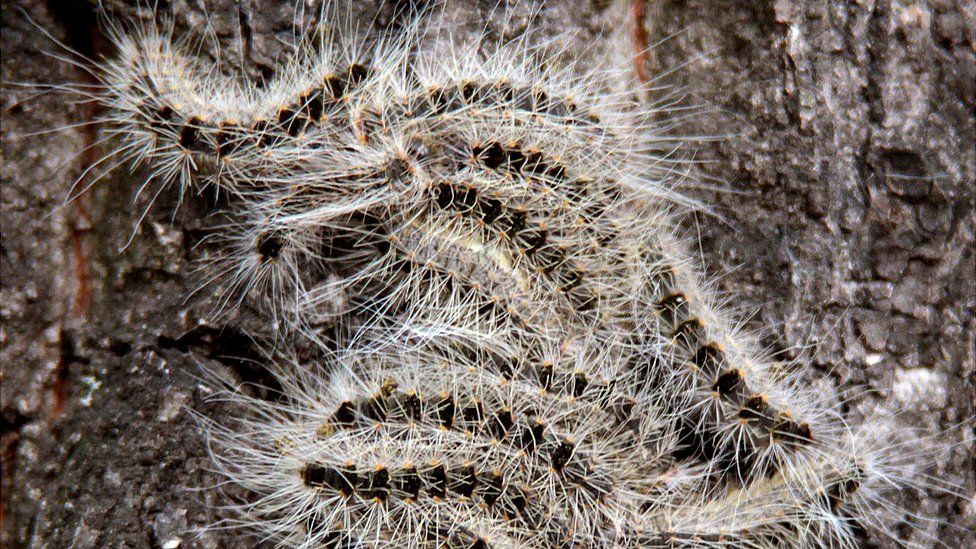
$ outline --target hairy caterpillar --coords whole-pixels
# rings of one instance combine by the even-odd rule
[[[354,144],[340,155],[326,156],[310,166],[303,160],[334,142],[326,138],[308,138],[309,125],[290,111],[313,111],[304,104],[268,100],[276,108],[264,110],[277,116],[262,115],[267,127],[243,126],[224,127],[227,134],[247,134],[224,150],[232,155],[246,148],[245,139],[251,139],[264,158],[246,158],[237,166],[219,167],[210,175],[217,186],[227,173],[228,191],[241,195],[243,214],[258,220],[241,248],[274,270],[285,264],[281,272],[307,274],[321,268],[331,274],[321,296],[296,314],[284,314],[302,322],[315,314],[316,305],[330,300],[335,290],[327,285],[339,283],[360,299],[364,292],[377,291],[361,302],[355,316],[374,315],[408,328],[436,320],[457,328],[483,333],[487,328],[492,338],[507,338],[506,334],[523,330],[528,334],[509,344],[519,356],[532,358],[543,353],[539,340],[581,333],[607,341],[607,335],[619,332],[633,337],[608,345],[620,353],[627,372],[643,367],[653,380],[653,374],[673,375],[682,384],[690,384],[694,410],[713,405],[699,399],[711,390],[718,393],[717,409],[693,415],[678,407],[674,415],[691,418],[692,435],[716,436],[718,447],[732,447],[720,457],[696,450],[694,458],[719,468],[726,482],[753,482],[750,464],[739,455],[754,457],[753,430],[762,440],[778,433],[790,434],[800,440],[831,440],[824,430],[802,426],[814,412],[797,408],[816,408],[766,376],[762,361],[750,360],[751,351],[711,339],[739,339],[722,327],[722,320],[708,308],[681,247],[669,242],[671,219],[666,211],[640,220],[654,234],[665,235],[649,248],[661,248],[666,253],[643,258],[647,263],[630,264],[640,244],[633,228],[618,229],[613,222],[639,224],[629,217],[637,214],[606,215],[605,210],[627,210],[628,201],[600,189],[594,199],[570,186],[590,177],[580,168],[583,149],[598,122],[587,116],[565,116],[573,108],[567,99],[552,100],[552,91],[532,94],[524,85],[507,92],[498,82],[470,84],[452,76],[423,98],[440,117],[442,108],[457,119],[445,128],[424,118],[421,133],[434,135],[434,149],[424,143],[421,148],[450,165],[432,167],[416,161],[418,146],[396,133],[406,131],[398,127],[388,142],[376,131],[401,120],[402,114],[388,115],[382,98],[395,94],[385,91],[365,92],[361,102],[353,101],[348,128],[341,128],[338,141]],[[164,138],[152,166],[163,166],[162,177],[176,177],[188,187],[196,178],[194,162],[207,163],[206,155],[220,155],[220,127],[207,125],[213,114],[172,114],[162,105],[137,114],[157,116],[160,132],[151,139]],[[418,200],[413,196],[392,196],[382,193],[360,202],[354,191],[358,185],[365,194],[388,181],[404,179],[410,169],[397,166],[397,160],[434,172],[440,182],[426,188],[424,215],[436,220],[405,229],[401,218],[413,219],[417,212],[389,214],[393,221],[372,214],[358,215],[374,205],[384,210],[390,202]],[[342,257],[344,262],[336,273],[314,260],[334,257],[312,249],[318,238],[314,231],[324,225],[339,235],[337,248],[357,252],[372,245],[379,257]],[[607,247],[624,256],[625,269],[608,265],[610,253],[587,252],[583,244],[587,226],[598,236],[620,229],[626,244]],[[315,180],[311,194],[332,192],[333,177],[343,177],[344,192],[353,187],[349,204],[342,195],[310,210],[298,181]],[[494,110],[521,110],[538,118],[527,128],[492,128],[492,122],[506,118]],[[595,186],[605,185],[606,173],[621,174],[623,180],[647,177],[628,173],[630,165],[616,166],[614,158],[597,161]],[[496,233],[488,232],[472,247],[470,221],[504,221],[506,227]],[[691,362],[705,373],[686,377],[682,370],[639,363],[646,355],[666,364]],[[622,280],[636,280],[608,296],[573,292],[594,278],[594,287],[611,289]],[[542,214],[568,200],[570,212],[584,219],[584,223],[559,226],[567,212],[547,216]],[[547,143],[545,133],[569,125],[566,143]],[[475,265],[477,273],[466,280],[451,272],[454,264]],[[552,184],[555,200],[537,194],[535,183]],[[649,279],[652,283],[645,295],[632,301],[625,298]],[[496,285],[479,294],[471,280],[483,277]],[[712,361],[749,364],[750,369],[709,367]],[[621,143],[620,135],[598,135],[612,151]],[[547,160],[542,152],[569,158],[569,168]],[[503,101],[487,97],[486,87],[517,98]],[[304,279],[284,286],[305,298]],[[473,171],[458,182],[444,176],[466,169]],[[511,318],[521,311],[545,311],[539,317]],[[676,528],[669,533],[676,539],[698,535]],[[515,243],[495,254],[508,231]],[[396,239],[385,238],[373,244],[375,233],[394,232]],[[529,216],[521,217],[519,207],[503,207],[510,203],[529,206]],[[331,164],[353,167],[348,174],[337,174]],[[476,170],[452,156],[473,158]],[[242,189],[249,179],[259,181],[256,189]],[[271,308],[275,315],[285,305],[280,298]],[[432,228],[450,224],[448,234],[438,233]],[[501,187],[503,191],[498,197],[487,194],[486,190]],[[514,177],[516,185],[505,187],[505,176]],[[530,74],[528,80],[546,81],[539,74]],[[547,221],[530,226],[534,215]],[[775,456],[779,452],[760,450],[760,455]],[[332,220],[350,214],[340,226]],[[286,193],[277,192],[273,186],[288,186]],[[699,532],[701,539],[708,541],[713,534]],[[644,322],[639,331],[626,324]],[[425,286],[440,288],[440,292],[425,292]],[[456,147],[451,143],[455,133],[461,134]],[[619,313],[627,304],[636,312]],[[308,261],[315,266],[307,270],[300,262]],[[470,113],[476,106],[488,115]],[[497,282],[482,272],[496,273]],[[479,126],[480,115],[490,122]],[[175,116],[179,122],[168,123],[169,116]],[[570,180],[562,172],[576,173]],[[133,126],[144,129],[145,120]],[[774,462],[779,458],[763,458],[759,460]],[[419,294],[421,303],[410,303]],[[494,248],[484,253],[477,247]],[[286,213],[278,219],[279,207]],[[511,305],[523,298],[527,303]],[[557,242],[549,249],[550,238]]]

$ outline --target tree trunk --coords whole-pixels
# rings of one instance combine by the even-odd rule
[[[974,364],[976,145],[974,82],[976,78],[976,7],[962,0],[929,2],[813,0],[804,2],[552,1],[538,12],[517,5],[507,26],[491,2],[448,1],[445,15],[460,40],[484,26],[507,38],[531,28],[588,59],[614,47],[621,66],[632,66],[640,45],[654,45],[634,71],[661,78],[699,110],[674,129],[675,135],[712,137],[692,142],[701,173],[688,192],[712,210],[687,221],[687,235],[700,235],[702,260],[730,300],[782,358],[809,357],[826,390],[838,393],[852,422],[869,413],[891,414],[906,431],[915,425],[933,433],[931,474],[958,485],[963,499],[925,488],[904,493],[906,507],[941,521],[895,532],[927,546],[931,537],[953,548],[975,545],[976,514],[972,423],[976,398]],[[20,0],[2,6],[3,151],[0,361],[2,365],[3,546],[8,547],[250,547],[253,542],[225,531],[191,532],[219,519],[221,498],[243,496],[216,487],[204,440],[189,410],[216,418],[233,416],[229,406],[207,402],[199,365],[228,370],[244,380],[262,375],[247,359],[254,354],[246,335],[263,330],[258,317],[245,311],[225,324],[201,324],[213,306],[203,291],[188,298],[201,278],[193,274],[207,201],[192,195],[178,208],[177,192],[166,191],[140,223],[147,199],[132,200],[141,179],[122,168],[82,193],[70,185],[106,148],[94,126],[56,130],[98,115],[91,106],[60,95],[14,86],[12,82],[87,82],[85,73],[58,59],[69,55],[40,29],[89,57],[111,53],[91,5]],[[160,3],[181,31],[211,25],[231,66],[251,78],[269,77],[292,34],[293,2],[225,1]],[[379,9],[362,2],[353,10],[359,21],[395,22],[396,2]],[[108,12],[136,17],[148,13],[111,1]],[[875,532],[863,532],[864,546],[895,547]]]

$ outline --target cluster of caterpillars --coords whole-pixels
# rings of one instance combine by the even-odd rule
[[[578,546],[583,547],[778,547],[792,543],[783,536],[809,531],[833,542],[850,528],[842,519],[821,526],[817,513],[842,514],[865,482],[868,473],[809,475],[821,484],[795,497],[793,472],[778,461],[832,451],[816,419],[797,417],[790,386],[773,395],[763,389],[778,384],[749,348],[728,345],[737,335],[705,301],[693,275],[684,272],[686,249],[674,239],[671,173],[649,170],[641,128],[623,122],[640,107],[592,89],[594,79],[583,77],[575,88],[536,68],[534,55],[500,48],[489,65],[536,76],[530,85],[501,74],[464,75],[426,82],[412,73],[413,64],[437,65],[423,54],[381,51],[404,43],[379,41],[380,51],[337,67],[303,51],[301,82],[272,82],[273,93],[207,100],[217,76],[191,71],[176,52],[157,37],[108,68],[106,102],[131,159],[148,161],[152,176],[189,188],[205,182],[230,193],[224,207],[244,226],[219,270],[234,273],[245,297],[275,291],[293,300],[269,300],[274,318],[293,319],[276,328],[282,342],[330,356],[330,367],[291,363],[274,374],[295,391],[285,413],[249,397],[237,397],[258,409],[254,440],[226,435],[223,450],[248,457],[226,466],[230,476],[255,492],[266,535],[292,546],[402,543],[410,547]],[[708,516],[737,516],[739,504],[750,518],[762,513],[748,505],[803,509],[771,520],[772,529],[708,522]],[[320,329],[316,307],[332,295],[343,295],[351,304]],[[358,381],[357,390],[308,399],[307,378],[318,391],[341,382],[350,370]],[[381,359],[345,364],[333,350],[351,341],[349,353],[376,353]],[[425,457],[414,461],[395,458],[400,451]],[[281,512],[293,501],[305,502],[296,512]],[[313,369],[295,376],[287,368]]]

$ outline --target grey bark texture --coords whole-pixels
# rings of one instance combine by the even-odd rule
[[[894,534],[925,546],[976,547],[973,423],[976,382],[974,351],[976,180],[976,5],[965,1],[826,0],[759,2],[648,1],[644,21],[635,21],[629,2],[551,1],[537,12],[523,2],[503,29],[494,2],[446,2],[446,17],[459,36],[472,35],[487,22],[489,30],[509,36],[531,27],[541,36],[565,36],[559,45],[583,53],[616,46],[624,57],[634,53],[629,29],[642,24],[649,35],[648,68],[652,75],[673,68],[664,80],[700,111],[674,130],[677,135],[720,137],[693,143],[702,175],[712,182],[689,191],[712,210],[688,221],[687,233],[700,236],[703,261],[729,299],[782,357],[810,356],[811,376],[839,395],[852,422],[869,413],[889,414],[907,431],[916,426],[931,432],[930,474],[957,486],[959,497],[924,488],[904,492],[902,504],[939,522],[909,521]],[[242,496],[216,488],[206,446],[189,410],[218,419],[240,411],[204,400],[208,393],[197,379],[202,364],[248,380],[257,375],[246,333],[261,332],[259,321],[245,313],[220,325],[201,324],[213,307],[205,295],[190,295],[199,278],[192,273],[206,212],[192,196],[178,209],[176,192],[166,192],[140,224],[144,200],[133,200],[140,179],[123,168],[91,189],[79,206],[63,203],[86,161],[95,130],[66,127],[91,115],[89,107],[56,94],[39,94],[11,82],[85,82],[85,73],[43,52],[66,53],[39,29],[88,55],[110,54],[89,3],[12,1],[2,4],[2,288],[0,292],[0,360],[2,368],[3,547],[248,547],[255,543],[227,532],[192,533],[219,519],[222,498]],[[158,3],[180,29],[200,28],[209,19],[228,59],[250,77],[269,76],[292,33],[293,2],[176,1]],[[397,5],[362,2],[353,12],[382,26],[393,19]],[[109,1],[108,12],[129,17],[152,17],[147,10]],[[895,541],[864,531],[864,547],[894,547]],[[90,284],[90,303],[85,302],[82,280]]]

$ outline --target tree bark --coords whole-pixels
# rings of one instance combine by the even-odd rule
[[[687,222],[687,234],[700,237],[702,260],[730,301],[783,359],[807,356],[826,391],[837,392],[851,421],[872,413],[890,414],[906,433],[915,426],[932,432],[931,474],[956,485],[963,498],[925,488],[905,492],[901,503],[939,523],[914,522],[894,534],[927,546],[938,540],[950,547],[976,546],[976,469],[972,429],[976,396],[976,274],[974,244],[976,217],[976,9],[971,2],[842,1],[704,2],[649,0],[641,11],[630,1],[551,2],[539,11],[516,5],[507,24],[491,2],[447,1],[444,15],[461,40],[485,25],[501,39],[533,29],[541,37],[561,36],[556,45],[594,61],[611,47],[622,66],[631,66],[641,44],[654,45],[644,56],[640,70],[679,91],[696,112],[673,130],[676,136],[706,136],[693,142],[700,176],[686,191],[711,209]],[[8,547],[250,547],[253,541],[217,530],[196,537],[191,531],[219,520],[222,498],[244,496],[216,486],[204,440],[189,410],[219,419],[239,412],[207,401],[200,366],[226,370],[244,380],[261,376],[246,359],[253,354],[246,334],[262,331],[260,318],[246,312],[222,325],[201,324],[213,307],[204,292],[190,296],[200,279],[192,273],[207,219],[205,200],[191,196],[179,207],[175,190],[164,192],[140,224],[145,198],[132,200],[141,179],[122,167],[68,204],[72,183],[105,149],[94,126],[66,128],[98,114],[90,106],[10,84],[14,82],[86,82],[84,72],[58,59],[69,55],[53,39],[88,56],[111,55],[92,5],[20,0],[2,5],[2,286],[0,290],[0,360],[2,367],[3,546]],[[221,1],[160,3],[181,31],[211,25],[232,68],[252,79],[271,76],[293,31],[293,2]],[[395,22],[398,3],[360,2],[353,10],[358,21]],[[109,13],[142,18],[150,14],[121,2],[108,2]],[[894,541],[864,531],[863,546],[895,547]]]

